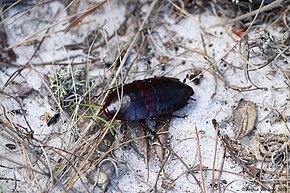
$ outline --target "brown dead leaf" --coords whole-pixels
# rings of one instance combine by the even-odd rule
[[[254,128],[257,115],[256,108],[256,104],[250,101],[244,100],[246,99],[241,99],[238,104],[237,108],[235,109],[234,110],[233,115],[235,127],[234,126],[235,139],[240,139],[244,137],[250,133],[253,129]]]
[[[50,113],[49,112],[45,112],[45,114],[40,117],[40,119],[46,121],[47,122],[51,117]]]
[[[137,138],[134,142],[135,148],[136,146],[136,151],[138,151],[138,152],[144,159],[145,164],[148,165],[149,159],[149,150],[148,139],[144,137],[146,134],[144,130],[142,129],[138,129],[136,132],[136,138]]]
[[[240,37],[242,37],[243,36],[245,31],[243,30],[245,29],[233,28],[232,31],[233,33]]]
[[[159,62],[164,63],[168,62],[170,59],[168,56],[157,56],[156,58]]]
[[[115,178],[118,171],[115,171],[118,169],[116,163],[109,157],[102,160],[96,168],[92,167],[92,170],[87,173],[86,176],[89,182],[90,183],[98,186],[102,191],[103,193],[106,190],[111,180]]]
[[[130,145],[139,156],[143,158],[146,165],[148,165],[149,157],[149,144],[148,139],[144,130],[144,129],[139,126],[139,123],[133,122],[131,123],[129,123],[130,128],[134,128],[132,129],[127,130],[126,135],[123,142],[130,141]]]
[[[158,140],[156,139],[154,139],[156,143],[155,144],[153,147],[158,158],[161,164],[164,158],[164,145],[166,145],[168,138],[168,134],[169,123],[168,125],[169,119],[167,118],[162,118],[162,120],[156,122],[155,130],[158,135]],[[159,143],[159,140],[162,144],[162,147]]]

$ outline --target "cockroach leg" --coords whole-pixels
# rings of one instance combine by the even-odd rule
[[[141,126],[147,131],[155,138],[156,138],[158,142],[159,142],[162,147],[163,145],[159,138],[157,134],[146,125],[145,120],[141,120],[139,121]]]
[[[130,132],[128,132],[128,123],[124,122],[125,123],[122,123],[119,131],[119,135],[118,138],[120,141],[127,140],[128,136]]]
[[[180,115],[172,114],[172,117],[179,118],[185,118],[189,115]]]

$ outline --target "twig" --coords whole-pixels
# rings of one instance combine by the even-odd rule
[[[214,180],[215,182],[215,172],[214,174],[216,162],[217,156],[217,148],[219,140],[218,135],[219,129],[218,131],[217,124],[217,123],[215,119],[214,120],[213,118],[212,123],[214,127],[216,136],[215,137],[215,144],[214,151],[213,160],[212,169],[213,167],[212,176],[212,193],[214,193],[215,184]],[[220,182],[219,180],[218,186],[220,187]]]
[[[273,9],[282,5],[280,4],[284,1],[282,0],[277,0],[265,6],[259,8],[259,9],[253,11],[240,16],[236,17],[233,19],[227,21],[223,23],[213,25],[212,27],[218,27],[222,26],[239,21],[244,19],[258,14],[259,13],[264,12],[268,10]],[[263,5],[263,3],[261,3],[261,7]]]
[[[107,0],[102,1],[104,2],[98,3],[97,3],[93,6],[84,11],[84,13],[83,13],[76,19],[72,22],[71,23],[64,31],[67,32],[78,25],[81,21],[83,19],[89,15],[93,12],[101,7],[106,1]]]
[[[202,169],[203,168],[202,159],[202,155],[200,145],[200,141],[197,128],[195,125],[195,130],[197,142],[196,141],[197,145],[198,154],[199,162],[199,166],[201,178],[201,191],[205,193],[206,192],[205,187],[205,180],[204,173]]]

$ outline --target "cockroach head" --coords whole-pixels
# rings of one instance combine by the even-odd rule
[[[105,102],[104,108],[103,109],[105,114],[108,118],[112,119],[115,115],[117,113],[116,119],[120,119],[118,115],[122,113],[131,103],[131,99],[129,95],[124,95],[121,99],[115,96],[116,97],[108,97]]]

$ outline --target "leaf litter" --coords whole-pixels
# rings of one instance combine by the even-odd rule
[[[249,191],[258,190],[288,192],[289,115],[289,6],[286,1],[265,1],[263,6],[256,2],[242,1],[235,3],[228,1],[149,1],[94,1],[80,2],[75,0],[70,3],[58,1],[34,1],[27,3],[8,1],[1,13],[1,32],[6,33],[1,43],[1,83],[1,104],[0,119],[2,148],[0,146],[1,170],[0,188],[4,190],[26,191],[119,192],[184,192],[188,191],[205,192]],[[118,85],[154,76],[173,76],[185,81],[196,90],[194,100],[176,114],[186,115],[184,118],[173,117],[169,120],[148,120],[148,124],[158,133],[159,141],[165,144],[161,147],[151,135],[140,128],[109,120],[103,115],[101,106],[108,90]],[[47,113],[52,120],[40,118]]]

